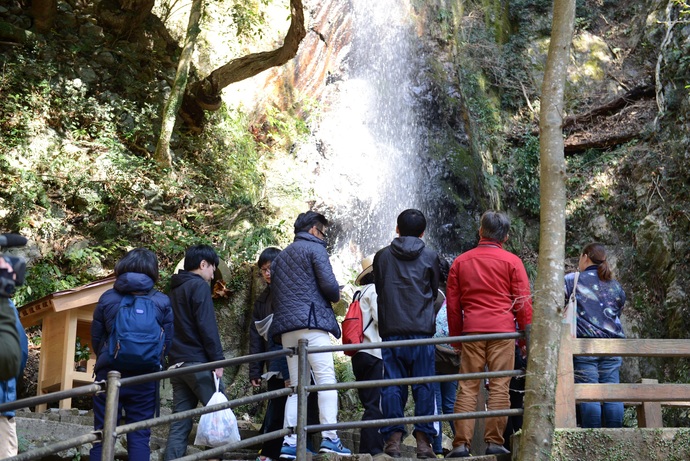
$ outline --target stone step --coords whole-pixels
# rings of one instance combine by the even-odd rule
[[[325,454],[316,454],[318,455],[307,454],[307,461],[419,461],[415,456],[409,457],[394,458],[385,454],[381,454],[373,456],[368,454],[354,454],[351,456],[344,456],[333,453],[329,453]],[[506,454],[504,455],[493,455],[471,456],[471,461],[511,461],[511,454]]]

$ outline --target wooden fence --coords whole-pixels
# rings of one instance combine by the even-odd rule
[[[556,413],[555,420],[557,428],[576,428],[575,404],[580,402],[618,401],[637,406],[638,423],[639,427],[657,428],[663,427],[661,406],[687,406],[690,401],[690,384],[660,383],[652,379],[642,379],[640,383],[602,384],[574,384],[573,356],[671,357],[690,357],[690,340],[670,339],[575,339],[571,337],[569,329],[564,326],[561,342],[556,400]]]

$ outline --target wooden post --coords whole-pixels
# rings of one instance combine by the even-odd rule
[[[573,338],[566,324],[563,324],[561,335],[556,392],[555,417],[555,428],[574,428],[577,426],[576,419],[576,405],[574,389],[574,377],[572,347]]]
[[[637,408],[638,427],[643,428],[662,428],[663,424],[661,406],[660,402],[650,402],[642,402]],[[658,383],[659,380],[642,378],[640,382],[643,384]]]

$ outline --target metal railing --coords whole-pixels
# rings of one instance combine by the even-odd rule
[[[400,347],[418,345],[430,345],[519,338],[524,337],[524,332],[515,332],[454,337],[421,339],[352,345],[336,345],[309,348],[307,340],[300,340],[297,347],[251,355],[131,377],[123,378],[117,370],[109,372],[106,381],[8,403],[0,404],[0,412],[55,402],[67,398],[106,392],[106,405],[103,429],[45,446],[7,459],[13,461],[28,461],[89,443],[103,443],[102,460],[114,460],[116,439],[127,433],[229,408],[233,408],[296,393],[298,398],[297,411],[297,426],[259,435],[183,457],[181,461],[189,461],[220,457],[228,451],[250,447],[263,442],[293,434],[297,436],[296,459],[306,459],[308,433],[317,431],[389,426],[394,423],[405,424],[522,415],[523,409],[513,409],[398,418],[311,425],[307,425],[307,396],[309,392],[377,387],[463,380],[489,379],[499,377],[516,377],[526,375],[523,370],[446,375],[339,383],[325,385],[309,384],[308,354],[341,351]],[[298,378],[296,387],[276,390],[217,404],[118,426],[118,401],[120,387],[165,379],[201,371],[207,371],[254,362],[296,355],[298,359]]]

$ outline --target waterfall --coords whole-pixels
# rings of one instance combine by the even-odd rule
[[[329,246],[336,259],[344,266],[359,269],[359,259],[385,246],[395,237],[396,217],[406,208],[422,208],[421,192],[422,154],[424,132],[415,110],[418,105],[415,96],[420,93],[413,80],[421,65],[409,4],[404,0],[352,0],[352,43],[347,59],[347,67],[329,108],[322,116],[315,136],[319,151],[324,158],[315,189],[323,199],[333,224]]]

